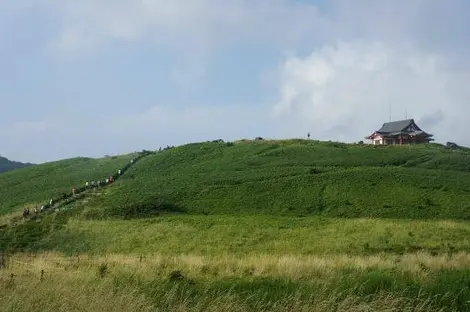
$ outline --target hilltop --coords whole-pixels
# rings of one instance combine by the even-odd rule
[[[199,143],[182,146],[146,157],[117,183],[106,190],[103,196],[96,198],[87,204],[86,214],[93,217],[133,217],[166,211],[193,214],[266,214],[303,216],[317,214],[338,217],[364,217],[470,219],[470,153],[463,151],[452,151],[437,145],[397,146],[377,146],[333,143],[301,140],[284,141],[240,141],[233,143]]]
[[[6,172],[9,171],[16,169],[23,168],[31,166],[33,166],[33,164],[29,163],[23,163],[15,161],[12,161],[4,157],[0,156],[0,173]]]
[[[212,142],[188,144],[146,156],[126,173],[119,181],[100,192],[101,196],[92,196],[83,206],[85,215],[92,218],[149,216],[165,212],[193,214],[263,214],[305,216],[317,214],[336,217],[357,217],[470,219],[470,153],[465,150],[451,150],[437,144],[408,146],[377,146],[301,140],[269,141],[242,141],[233,142]],[[129,155],[120,158],[95,160],[75,159],[43,165],[12,173],[0,177],[0,186],[3,190],[0,204],[4,212],[24,204],[67,190],[75,183],[82,183],[95,177],[100,167],[103,173],[113,170],[129,160]],[[25,181],[21,186],[12,181]]]

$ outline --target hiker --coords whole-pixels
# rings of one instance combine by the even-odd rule
[[[109,180],[111,184],[114,180],[113,175],[112,177],[111,175],[109,179]]]
[[[23,213],[23,217],[26,218],[27,217],[29,213],[28,208],[24,208]]]
[[[118,170],[118,175],[121,175],[121,169]]]
[[[309,131],[307,135],[307,136],[309,140],[311,135]]]
[[[34,212],[37,216],[38,211],[36,207],[34,207]]]
[[[106,182],[107,185],[109,183],[109,179],[107,177]]]
[[[53,203],[53,199],[50,199],[49,204],[51,207]]]
[[[74,186],[72,189],[72,194],[75,195],[76,194],[76,190]]]
[[[88,180],[85,184],[86,188],[87,186],[88,188],[89,184]]]
[[[42,205],[40,209],[41,214],[43,211],[44,213],[44,205]]]
[[[133,163],[134,161],[134,159],[131,159],[130,163]]]

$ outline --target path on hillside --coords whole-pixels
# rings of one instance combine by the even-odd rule
[[[68,193],[64,193],[61,197],[52,198],[52,205],[49,200],[46,204],[37,206],[37,213],[29,211],[29,215],[23,215],[22,219],[37,219],[41,214],[57,212],[61,210],[61,208],[79,200],[85,199],[87,195],[94,194],[96,190],[101,190],[114,183],[130,169],[134,165],[143,158],[151,154],[155,154],[155,152],[149,151],[144,151],[139,153],[137,157],[133,158],[130,162],[123,167],[116,170],[116,173],[110,175],[101,180],[101,179],[92,184],[90,179],[85,186],[77,188],[73,188],[73,190]],[[41,207],[43,207],[43,211],[41,211]]]

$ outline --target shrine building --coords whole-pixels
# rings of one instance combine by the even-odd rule
[[[373,145],[381,145],[404,144],[417,144],[428,143],[434,140],[432,137],[433,135],[428,133],[424,131],[415,123],[414,119],[408,119],[404,120],[396,121],[384,123],[381,128],[365,138],[373,141]]]

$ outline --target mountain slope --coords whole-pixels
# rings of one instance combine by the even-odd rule
[[[137,155],[135,154],[127,154],[129,155],[116,156],[99,159],[83,158],[82,157],[52,162],[31,167],[4,173],[0,175],[0,214],[9,212],[19,209],[23,206],[29,206],[38,205],[63,194],[71,191],[72,187],[82,187],[88,181],[106,178],[108,176],[116,173],[118,169],[122,167]]]
[[[103,195],[92,199],[86,205],[85,214],[89,217],[132,217],[150,215],[165,211],[201,214],[253,214],[306,215],[317,214],[340,217],[434,218],[451,219],[470,219],[470,154],[465,151],[451,151],[437,145],[375,147],[366,145],[351,145],[335,143],[293,140],[289,141],[241,141],[234,143],[209,143],[189,144],[146,157],[115,184],[106,189]]]
[[[24,163],[8,160],[7,158],[0,156],[0,173],[2,173],[16,169],[28,167],[34,165],[29,163]]]

